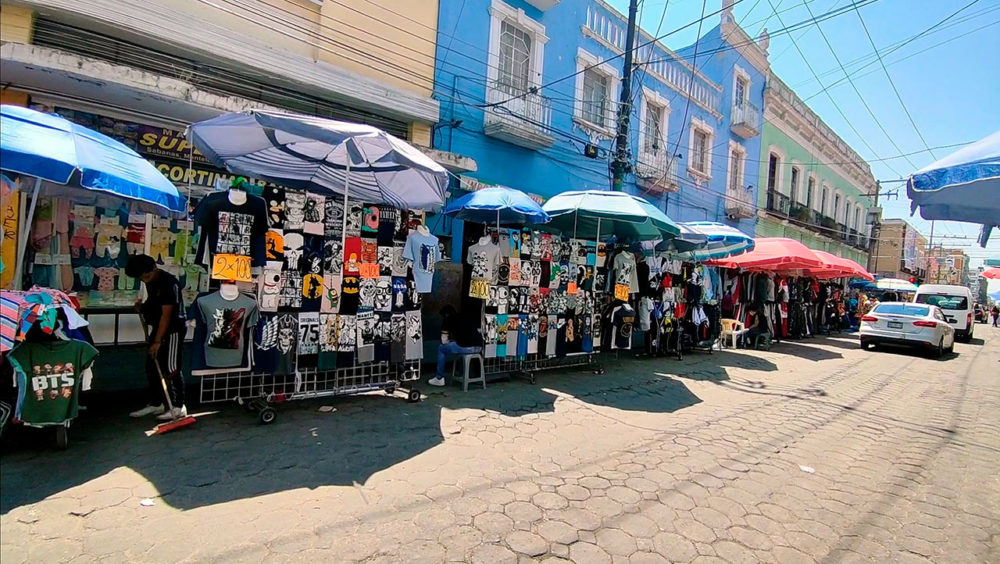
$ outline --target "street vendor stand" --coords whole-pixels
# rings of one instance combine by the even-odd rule
[[[448,172],[412,146],[374,127],[288,113],[258,110],[223,115],[188,127],[190,142],[211,162],[232,172],[284,186],[264,194],[266,212],[270,219],[267,231],[267,261],[259,273],[252,270],[247,278],[262,300],[269,290],[278,305],[260,322],[254,352],[278,356],[277,367],[266,370],[245,365],[236,370],[207,370],[202,375],[202,402],[237,400],[257,412],[261,423],[271,423],[276,415],[272,402],[383,390],[391,394],[398,387],[406,387],[409,401],[418,401],[421,393],[411,385],[419,378],[423,344],[419,294],[429,292],[434,263],[440,256],[437,241],[410,211],[437,210],[444,202]],[[315,298],[322,304],[313,310],[303,306]]]
[[[57,116],[15,106],[3,105],[0,109],[0,162],[5,173],[31,183],[30,194],[16,193],[21,209],[17,215],[15,264],[4,264],[4,269],[14,267],[14,276],[4,279],[11,288],[4,287],[0,315],[3,324],[0,351],[15,369],[18,390],[14,416],[27,425],[55,427],[57,445],[67,447],[69,424],[78,411],[79,392],[89,388],[90,366],[97,354],[85,320],[79,315],[80,305],[76,298],[57,289],[35,286],[23,291],[29,236],[42,199],[56,198],[82,205],[118,208],[125,205],[132,211],[154,213],[168,218],[186,215],[186,203],[171,183],[142,157],[118,141]],[[70,248],[59,247],[64,254],[47,264],[70,266]],[[68,225],[70,217],[50,217],[44,223],[51,228],[60,223]],[[47,250],[61,245],[55,236]],[[18,184],[10,181],[8,189]],[[5,192],[5,199],[15,196]]]

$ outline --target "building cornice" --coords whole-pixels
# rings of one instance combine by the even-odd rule
[[[724,17],[720,28],[721,38],[735,48],[737,52],[760,72],[765,75],[769,72],[770,66],[767,52],[759,46],[757,42],[750,37],[736,22]]]
[[[828,167],[846,180],[852,183],[861,195],[869,196],[873,189],[875,180],[867,163],[812,111],[799,100],[799,104],[794,105],[773,86],[770,81],[764,93],[765,101],[765,121],[775,127],[811,152],[818,154]]]
[[[42,14],[58,13],[95,22],[161,43],[196,53],[205,60],[215,60],[246,69],[256,74],[272,77],[275,81],[307,92],[401,120],[434,123],[439,119],[439,103],[435,100],[290,51],[277,49],[254,37],[210,23],[181,10],[174,9],[161,3],[141,0],[94,0],[86,3],[73,0],[23,0],[22,4]]]

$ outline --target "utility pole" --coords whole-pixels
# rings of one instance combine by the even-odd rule
[[[628,23],[619,106],[617,116],[617,129],[615,158],[612,164],[613,180],[612,191],[623,191],[625,174],[629,170],[628,147],[628,133],[631,110],[631,83],[636,22],[638,7],[638,0],[630,0],[629,5]]]
[[[873,228],[869,240],[869,255],[867,267],[868,272],[872,272],[878,265],[878,259],[877,255],[879,247],[878,243],[880,236],[880,222],[876,220],[873,224]],[[880,187],[880,183],[877,179],[875,184],[874,205],[874,209],[878,209]]]

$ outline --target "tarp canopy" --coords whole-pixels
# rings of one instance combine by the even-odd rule
[[[713,265],[728,268],[742,268],[748,270],[796,270],[823,269],[824,263],[813,251],[797,240],[785,238],[757,238],[755,242],[755,246],[753,250],[741,255],[706,262]]]

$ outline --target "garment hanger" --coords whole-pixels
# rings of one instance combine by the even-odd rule
[[[248,194],[243,187],[245,180],[243,177],[237,177],[232,180],[228,193],[228,200],[235,205],[242,205],[246,203],[248,198]]]

